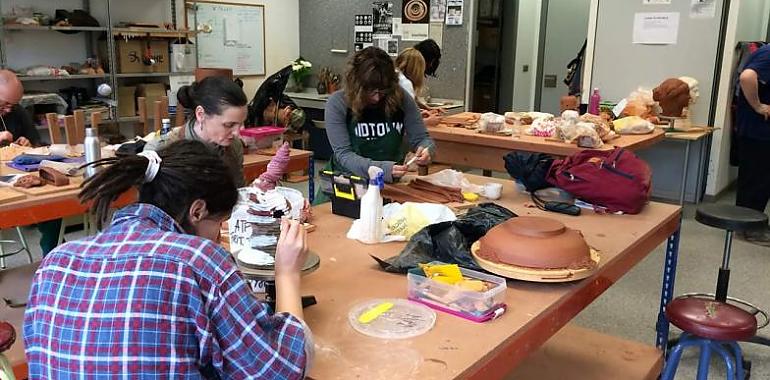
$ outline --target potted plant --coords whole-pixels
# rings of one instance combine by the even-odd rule
[[[291,62],[292,68],[291,81],[292,79],[292,87],[295,92],[302,92],[304,89],[304,81],[307,77],[311,75],[312,63],[308,61],[301,57],[300,57],[295,60]]]

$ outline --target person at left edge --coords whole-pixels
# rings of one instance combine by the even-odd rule
[[[40,136],[29,115],[19,104],[23,94],[24,90],[21,82],[14,73],[8,70],[0,70],[0,145],[5,145],[11,143],[15,143],[22,146],[40,146]]]

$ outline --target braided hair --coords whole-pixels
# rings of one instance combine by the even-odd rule
[[[101,228],[108,217],[110,206],[118,197],[133,187],[137,187],[139,191],[139,202],[153,205],[161,209],[187,229],[188,225],[187,214],[192,203],[198,199],[205,201],[207,210],[211,215],[222,216],[229,214],[237,202],[238,194],[235,182],[218,153],[202,142],[191,140],[180,140],[157,152],[162,161],[158,172],[151,181],[145,182],[145,173],[150,163],[147,157],[135,155],[119,158],[106,158],[83,165],[104,168],[83,183],[79,198],[82,203],[92,202],[91,208],[95,213],[97,221],[97,228]]]

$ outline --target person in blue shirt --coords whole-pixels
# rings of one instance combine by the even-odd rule
[[[739,77],[740,83],[740,89],[736,107],[736,115],[738,159],[739,170],[737,184],[736,205],[753,209],[764,212],[770,197],[770,45],[766,45],[756,51],[750,56]],[[770,227],[765,229],[745,234],[745,240],[761,245],[770,246]]]

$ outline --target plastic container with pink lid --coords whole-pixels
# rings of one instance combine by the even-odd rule
[[[276,140],[279,140],[285,129],[281,127],[271,126],[262,126],[260,127],[245,128],[240,130],[240,134],[241,138],[249,149],[262,149],[271,147]]]

